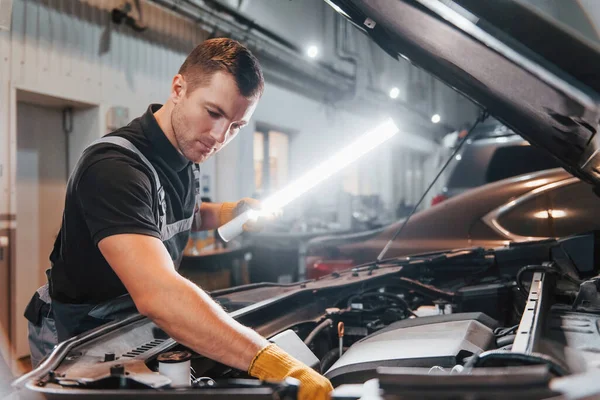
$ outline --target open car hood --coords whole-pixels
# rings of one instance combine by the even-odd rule
[[[600,64],[599,47],[516,0],[480,1],[476,0],[325,0],[366,33],[388,53],[396,58],[402,57],[426,70],[472,100],[533,144],[543,147],[559,160],[569,172],[596,186],[600,183],[600,139],[597,134],[599,117],[600,81],[597,69]]]

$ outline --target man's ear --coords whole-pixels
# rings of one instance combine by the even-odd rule
[[[187,84],[184,78],[181,74],[176,74],[173,78],[171,89],[171,97],[172,101],[176,104],[184,97],[185,97]]]

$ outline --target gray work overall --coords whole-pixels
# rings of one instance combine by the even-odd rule
[[[36,291],[27,308],[25,315],[28,320],[28,336],[31,355],[31,361],[34,368],[49,354],[58,343],[59,333],[72,331],[76,326],[80,330],[88,330],[108,322],[121,319],[137,311],[129,293],[100,304],[64,304],[50,299],[48,282]],[[200,214],[199,209],[201,200],[198,165],[194,163],[194,169],[196,204],[196,213],[190,217],[170,224],[166,224],[166,203],[164,190],[156,170],[150,162],[130,141],[121,137],[114,136],[99,139],[86,148],[72,175],[73,177],[81,166],[87,150],[98,144],[113,144],[126,149],[136,154],[153,173],[153,178],[158,189],[158,197],[160,201],[158,223],[161,234],[161,240],[164,242],[181,232],[189,231],[196,217],[196,226],[200,226]],[[174,260],[177,268],[180,260]]]

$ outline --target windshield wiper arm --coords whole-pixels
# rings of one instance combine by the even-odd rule
[[[425,198],[442,174],[470,136],[473,131],[477,126],[488,118],[489,114],[486,110],[482,110],[482,111],[472,126],[438,173],[425,191],[408,216],[392,237],[387,243],[377,258],[375,264],[376,265],[383,260],[383,258],[392,244],[402,232]]]

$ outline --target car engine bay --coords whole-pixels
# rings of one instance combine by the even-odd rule
[[[562,392],[560,381],[596,370],[600,365],[600,280],[597,276],[598,235],[591,233],[562,239],[510,245],[496,250],[469,249],[382,261],[312,281],[288,285],[264,284],[212,292],[213,297],[240,322],[251,327],[329,378],[336,389],[331,398],[360,398],[370,381],[387,399],[402,394],[402,398],[505,398],[510,395],[519,398],[549,398]],[[177,343],[151,321],[140,315],[133,315],[125,320],[109,324],[59,345],[40,367],[19,380],[28,390],[53,398],[84,395],[134,397],[148,394],[170,396],[202,395],[208,398],[296,398],[298,382],[260,382],[243,371],[236,370],[196,353]]]

